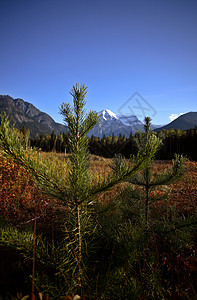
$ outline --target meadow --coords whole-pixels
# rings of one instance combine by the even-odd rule
[[[185,174],[180,180],[170,185],[158,186],[150,192],[149,227],[144,220],[145,196],[143,188],[131,183],[125,182],[116,185],[113,189],[99,195],[89,204],[89,208],[84,214],[83,251],[84,288],[86,299],[196,299],[197,295],[196,285],[197,263],[197,162],[186,161],[185,166]],[[24,168],[11,159],[7,158],[0,151],[0,223],[1,227],[0,248],[0,299],[26,299],[24,295],[30,295],[33,283],[35,294],[35,299],[71,299],[78,291],[78,285],[73,262],[75,258],[75,251],[72,239],[73,229],[69,227],[72,222],[72,216],[65,205],[57,199],[43,194],[36,184],[31,174]],[[106,177],[111,171],[110,165],[113,160],[97,156],[90,155],[90,172],[95,176]],[[152,168],[153,175],[160,173],[171,165],[171,161],[155,161]],[[42,152],[42,158],[48,160],[53,156],[62,164],[67,164],[69,155]],[[68,171],[65,169],[65,178]]]

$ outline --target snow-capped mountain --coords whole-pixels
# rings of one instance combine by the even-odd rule
[[[142,122],[134,115],[117,115],[110,110],[108,109],[102,110],[104,111],[99,112],[100,118],[100,120],[98,124],[89,132],[89,136],[93,135],[102,139],[103,135],[108,136],[112,136],[113,133],[115,137],[116,136],[119,136],[120,133],[126,137],[130,137],[131,131],[134,135],[136,131],[140,131],[143,132],[144,130],[144,126]],[[153,130],[161,126],[152,124],[151,126]]]
[[[132,115],[117,115],[110,110],[106,109],[100,112],[99,111],[100,119],[100,120],[98,124],[90,131],[89,136],[93,135],[101,138],[103,135],[108,136],[112,135],[113,133],[116,137],[120,134],[124,135],[125,137],[129,137],[132,131],[132,133],[134,133],[138,130],[143,131],[143,124],[136,116]]]
[[[106,109],[98,113],[102,116],[102,118],[105,120],[118,119],[115,113],[114,113],[110,110],[108,109]]]

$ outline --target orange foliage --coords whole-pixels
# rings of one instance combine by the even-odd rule
[[[50,203],[51,200],[47,197],[43,196],[39,190],[36,186],[30,173],[11,159],[6,159],[0,152],[0,214],[5,218],[3,219],[8,220],[13,223],[22,222],[30,219],[34,217],[35,212],[35,208],[39,210],[42,215],[46,214],[50,210],[52,206]]]
[[[187,171],[183,179],[180,180],[173,184],[172,187],[170,194],[170,204],[176,206],[178,210],[184,213],[192,213],[196,211],[197,203],[197,163],[195,162],[188,162],[187,161],[186,166]]]

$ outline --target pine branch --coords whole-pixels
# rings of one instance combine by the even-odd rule
[[[158,175],[157,176],[154,181],[150,183],[150,186],[167,185],[174,183],[176,181],[181,179],[185,172],[184,164],[186,160],[182,155],[175,155],[175,160],[173,160],[173,167],[169,170],[163,171],[162,174]]]
[[[7,116],[4,114],[1,118],[0,139],[0,143],[3,152],[6,156],[10,157],[19,164],[21,165],[31,173],[37,181],[41,188],[44,193],[52,195],[61,200],[66,201],[71,204],[69,197],[70,196],[67,189],[63,188],[61,183],[58,177],[52,171],[51,177],[47,176],[47,172],[50,176],[48,161],[42,160],[38,157],[39,153],[35,150],[26,146],[26,150],[21,143],[19,135],[13,124],[11,128],[9,127],[10,123]]]
[[[141,169],[143,169],[152,158],[155,154],[157,150],[157,145],[160,144],[160,140],[153,135],[154,136],[150,137],[146,144],[143,152],[139,152],[135,160],[135,165],[131,162],[126,162],[123,157],[122,159],[119,155],[119,157],[115,157],[114,162],[114,163],[111,167],[113,171],[113,174],[108,176],[108,177],[103,180],[99,181],[91,190],[88,195],[87,199],[91,199],[101,193],[103,193],[110,190],[116,185],[123,182],[128,181],[129,181],[131,177],[135,176]],[[83,202],[84,200],[85,199],[80,200]]]

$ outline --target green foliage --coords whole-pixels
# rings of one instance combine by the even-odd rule
[[[159,137],[157,137],[158,141],[155,145],[155,153],[148,162],[143,170],[143,172],[139,173],[128,181],[131,183],[140,186],[144,187],[145,197],[145,215],[147,225],[148,223],[148,216],[150,203],[150,193],[155,187],[163,185],[168,185],[172,183],[177,180],[180,180],[184,173],[184,166],[185,158],[182,156],[176,155],[173,161],[173,165],[171,169],[163,170],[161,174],[153,174],[151,169],[155,156],[154,156],[162,145],[162,139]],[[151,119],[147,116],[144,121],[144,125],[145,133],[137,136],[136,141],[137,146],[139,150],[142,154],[145,150],[145,147],[148,140],[155,134],[150,131],[151,123]]]
[[[70,197],[75,204],[79,204],[79,203],[84,201],[89,193],[91,181],[89,170],[88,145],[87,133],[95,126],[98,121],[99,116],[96,112],[90,111],[88,115],[85,114],[84,105],[85,107],[85,96],[87,92],[87,88],[83,85],[76,84],[73,88],[71,92],[73,99],[74,107],[72,108],[69,104],[63,103],[60,110],[64,119],[63,119],[65,123],[68,127],[70,134],[70,138],[69,142],[71,154],[69,158],[70,159],[68,179],[68,184],[70,192]]]
[[[36,270],[35,285],[37,291],[42,291],[42,293],[50,293],[51,299],[60,299],[64,295],[76,292],[76,287],[77,277],[74,276],[76,267],[73,261],[73,253],[69,249],[71,243],[64,240],[60,243],[50,244],[39,235],[36,239]],[[0,241],[0,246],[6,249],[15,251],[15,258],[21,264],[17,267],[22,267],[22,263],[26,262],[26,267],[25,271],[26,279],[30,286],[30,279],[32,259],[33,233],[31,230],[25,231],[21,231],[5,225],[1,230]]]
[[[151,225],[148,230],[144,219],[144,213],[142,203],[143,198],[142,193],[138,192],[129,185],[126,185],[120,192],[115,199],[98,206],[97,219],[98,228],[95,234],[100,241],[100,249],[97,248],[97,259],[100,258],[92,270],[92,274],[99,274],[93,290],[100,292],[94,299],[132,299],[168,299],[174,295],[181,288],[181,284],[186,282],[191,289],[188,295],[195,295],[192,286],[195,280],[191,277],[190,270],[190,265],[191,261],[184,262],[188,265],[183,266],[184,259],[182,258],[183,250],[190,251],[194,237],[196,228],[196,220],[184,219],[174,211],[170,215],[168,206],[161,207],[157,206],[156,213],[152,213],[151,218]],[[182,281],[177,283],[177,277],[182,276]],[[174,283],[173,283],[169,276],[173,277]],[[187,282],[189,275],[191,283]],[[184,268],[184,274],[181,273]]]

